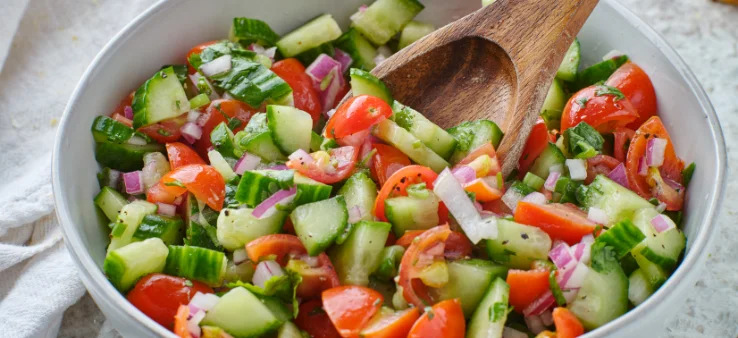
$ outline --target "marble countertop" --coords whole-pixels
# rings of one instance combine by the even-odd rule
[[[738,6],[732,6],[705,0],[619,0],[665,37],[691,68],[706,90],[718,114],[726,139],[729,161],[729,178],[738,160],[738,149],[734,145],[738,138]],[[737,206],[730,203],[738,198],[738,181],[729,180],[724,204],[721,209],[716,239],[708,257],[702,278],[697,281],[678,315],[668,320],[668,328],[663,337],[738,337],[738,255],[738,225],[736,221]],[[80,301],[65,312],[58,337],[116,337],[116,333],[110,326],[104,325],[105,319],[89,295],[85,295]]]

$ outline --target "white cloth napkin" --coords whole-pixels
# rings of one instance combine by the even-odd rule
[[[127,23],[156,1],[152,0],[119,1],[113,0],[1,0],[0,5],[0,203],[0,316],[0,336],[21,338],[28,337],[56,337],[64,311],[81,298],[85,291],[74,265],[62,241],[61,229],[53,212],[53,201],[50,180],[50,161],[56,126],[71,93],[83,72],[106,42]],[[88,130],[89,126],[80,126],[80,131]]]

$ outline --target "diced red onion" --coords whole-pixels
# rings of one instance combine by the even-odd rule
[[[314,160],[311,155],[304,150],[303,149],[299,149],[294,152],[288,156],[289,159],[294,161],[298,161],[307,165],[308,164],[312,163]]]
[[[646,150],[646,163],[648,167],[660,167],[664,162],[664,156],[667,143],[666,139],[654,137],[648,140]]]
[[[267,260],[261,262],[257,264],[252,280],[253,284],[262,288],[265,286],[266,281],[275,276],[280,276],[284,275],[284,272],[280,265],[275,261],[271,260]]]
[[[355,223],[361,220],[363,213],[362,208],[358,205],[353,207],[348,210],[348,216],[349,214],[348,221],[350,223]]]
[[[639,159],[638,170],[638,174],[641,176],[647,176],[648,172],[648,166],[647,166],[645,157],[643,157]]]
[[[528,338],[528,335],[522,332],[512,328],[508,327],[504,327],[503,330],[502,334],[502,338]]]
[[[539,315],[554,305],[555,299],[553,295],[549,289],[545,293],[540,296],[527,307],[523,311],[524,316],[526,317]]]
[[[462,166],[458,166],[451,171],[454,176],[461,185],[464,185],[476,179],[476,171],[471,167],[464,165],[460,165]]]
[[[338,97],[342,86],[344,81],[342,73],[340,71],[340,67],[337,67],[332,70],[330,74],[331,78],[325,90],[320,91],[320,97],[322,106],[324,111],[334,108],[341,98]]]
[[[350,20],[352,21],[356,21],[359,17],[361,17],[368,7],[367,5],[361,5],[358,9],[358,11],[350,16]]]
[[[607,214],[604,210],[594,207],[590,207],[588,211],[588,213],[587,217],[589,220],[598,224],[604,225],[608,225],[609,223],[609,218]]]
[[[125,117],[132,120],[134,118],[133,115],[133,111],[131,106],[125,106],[124,109],[124,117]]]
[[[147,143],[147,141],[142,137],[138,135],[132,135],[127,141],[126,143],[134,145],[146,145]]]
[[[201,334],[201,329],[199,325],[199,324],[205,316],[205,311],[199,311],[193,315],[187,322],[187,328],[189,332],[192,336],[194,338],[199,338]]]
[[[662,213],[666,210],[667,205],[663,202],[660,202],[655,208],[657,212]]]
[[[564,168],[563,164],[558,163],[551,166],[550,165],[549,172],[555,172],[562,173],[564,172]]]
[[[206,311],[210,311],[217,304],[220,299],[217,295],[213,294],[206,293],[202,293],[198,291],[191,299],[189,305],[194,307],[200,310]]]
[[[614,59],[623,55],[625,54],[621,52],[621,51],[613,49],[607,53],[602,57],[602,60],[605,61],[612,59]]]
[[[210,93],[208,96],[211,101],[215,100],[220,98],[220,97],[210,82],[199,73],[197,71],[196,73],[189,75],[190,80],[193,84],[199,93],[200,93],[199,88],[198,90],[197,85],[199,81],[201,77],[205,83],[209,88]]]
[[[609,172],[607,176],[614,181],[619,184],[627,188],[629,188],[629,184],[627,179],[627,175],[625,165],[621,163]]]
[[[326,54],[320,54],[308,67],[305,71],[308,76],[319,86],[325,78],[327,76],[336,68],[340,70],[342,66],[340,63]],[[324,88],[318,88],[316,89],[326,89]]]
[[[589,264],[591,255],[591,247],[594,242],[594,237],[591,233],[581,238],[580,244],[579,242],[570,249],[573,255],[574,259],[584,264]]]
[[[162,203],[156,203],[158,206],[157,214],[165,216],[172,217],[176,215],[176,206],[172,204]]]
[[[562,269],[570,264],[574,259],[571,254],[569,250],[569,246],[563,241],[559,241],[551,250],[548,255],[554,263],[558,269]]]
[[[190,110],[188,113],[187,117],[187,121],[190,122],[196,123],[201,114],[198,110]]]
[[[463,188],[448,168],[445,168],[437,178],[434,183],[433,191],[445,205],[474,245],[483,239],[495,239],[497,236],[497,228],[496,219],[490,218],[483,220],[471,201]]]
[[[660,214],[651,219],[651,223],[656,231],[660,233],[667,231],[671,229],[676,228],[676,224],[668,217],[666,215]]]
[[[336,48],[335,51],[334,55],[334,59],[340,63],[341,65],[341,69],[342,73],[345,73],[349,68],[353,62],[353,60],[351,56],[345,52],[340,49]]]
[[[667,177],[663,177],[663,181],[669,186],[673,189],[678,191],[682,191],[684,188],[682,185],[675,181]]]
[[[526,324],[528,328],[532,333],[537,335],[538,334],[542,332],[546,329],[542,321],[539,316],[532,315],[534,316],[525,316],[524,319]]]
[[[226,72],[230,70],[232,66],[232,59],[230,54],[226,54],[200,66],[199,70],[206,76],[209,77]]]
[[[542,205],[546,204],[547,200],[547,198],[542,193],[538,192],[532,192],[524,197],[521,201],[527,202],[538,205]]]
[[[260,219],[271,216],[277,211],[276,206],[285,206],[289,204],[294,200],[296,193],[296,188],[292,187],[291,189],[287,190],[280,190],[262,202],[253,210],[252,215],[258,219]]]
[[[581,287],[590,269],[584,264],[580,262],[574,266],[564,271],[559,271],[563,273],[560,278],[559,282],[562,288],[567,289],[573,289]]]
[[[587,175],[586,165],[586,161],[582,159],[566,159],[566,165],[569,170],[571,180],[582,180],[586,179]]]
[[[286,166],[287,165],[281,164],[277,165],[274,165],[266,168],[266,169],[271,170],[286,170],[290,169]]]
[[[550,171],[549,175],[544,184],[544,188],[549,191],[553,192],[555,189],[556,184],[562,173],[558,172]]]
[[[144,187],[142,175],[142,171],[136,171],[123,174],[123,178],[125,187],[127,193],[131,195],[138,195],[144,193]]]
[[[180,131],[182,132],[182,136],[191,144],[200,139],[202,135],[202,128],[196,124],[191,122],[187,122],[186,124],[181,127]]]
[[[260,164],[262,159],[257,155],[252,154],[245,151],[242,156],[236,163],[234,166],[234,172],[239,175],[243,175],[243,172],[256,169],[259,164]]]
[[[546,310],[539,316],[545,326],[550,326],[554,324],[554,323],[551,310]]]

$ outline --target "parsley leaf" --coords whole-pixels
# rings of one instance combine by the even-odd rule
[[[595,91],[595,95],[598,96],[611,95],[615,96],[615,101],[624,99],[625,95],[618,89],[614,87],[606,85],[602,84],[604,85],[600,85],[596,86]]]
[[[615,267],[618,267],[618,262],[614,248],[605,244],[607,243],[601,242],[595,242],[591,249],[591,267],[596,271],[602,273],[606,273],[610,271]]]
[[[582,159],[587,159],[595,156],[603,149],[604,139],[598,131],[585,122],[581,122],[574,127],[567,129],[564,133],[564,143],[575,158]]]
[[[585,97],[579,98],[576,102],[580,107],[585,108],[587,103],[589,100],[589,98]]]

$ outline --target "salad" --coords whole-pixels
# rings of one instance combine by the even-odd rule
[[[495,149],[505,135],[493,121],[476,119],[445,130],[416,110],[393,99],[391,90],[368,72],[388,56],[434,30],[433,26],[412,20],[424,7],[415,0],[379,0],[353,14],[351,27],[344,32],[330,14],[322,15],[282,37],[257,18],[233,18],[229,38],[196,45],[178,64],[163,66],[120,103],[110,116],[97,116],[92,126],[101,191],[93,200],[110,226],[110,240],[103,268],[111,284],[145,315],[182,337],[574,337],[606,324],[648,299],[678,265],[687,240],[679,228],[686,189],[696,166],[683,164],[658,114],[655,91],[647,74],[624,54],[611,51],[600,63],[580,68],[580,44],[575,39],[560,67],[514,173],[503,175]],[[349,89],[354,95],[338,105]]]

